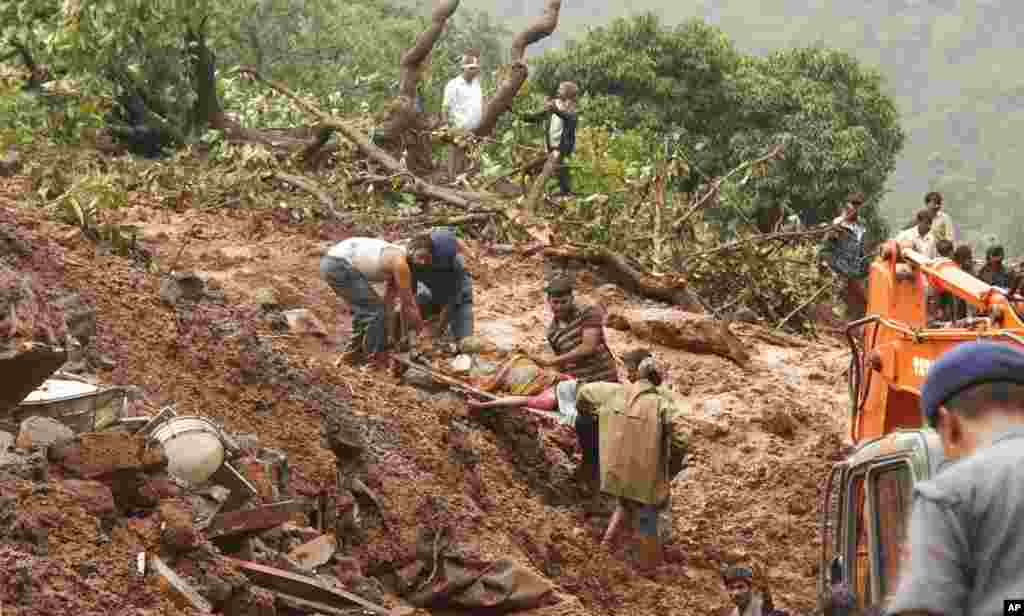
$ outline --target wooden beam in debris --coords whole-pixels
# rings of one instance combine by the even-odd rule
[[[303,612],[318,613],[337,616],[352,616],[352,607],[338,608],[319,602],[306,600],[295,596],[280,592],[270,591],[272,595],[286,607],[298,610]],[[415,612],[415,608],[409,608],[409,612],[401,612],[394,610],[388,613],[397,616],[400,614],[411,614]]]
[[[213,538],[246,532],[267,530],[287,522],[294,513],[305,512],[309,507],[309,503],[295,499],[257,507],[253,509],[231,511],[219,514],[213,518],[206,530],[208,538]]]
[[[344,606],[353,604],[383,616],[406,616],[414,611],[408,607],[389,609],[370,602],[354,594],[328,586],[311,577],[295,574],[276,568],[236,559],[226,557],[225,560],[238,566],[250,579],[253,583],[275,593],[280,593],[308,602],[319,603],[329,606]]]
[[[199,613],[206,614],[212,613],[213,606],[158,557],[154,555],[149,557],[149,565],[159,577],[161,587],[172,591],[177,603],[183,608],[190,607]],[[183,599],[188,605],[181,605]]]

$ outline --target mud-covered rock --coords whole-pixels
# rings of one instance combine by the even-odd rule
[[[268,591],[255,586],[248,586],[233,595],[223,608],[223,615],[228,616],[277,616],[276,604],[274,595]]]
[[[384,589],[380,581],[375,578],[371,578],[360,575],[354,575],[343,585],[348,591],[369,601],[376,604],[381,604],[384,600]]]
[[[357,559],[350,557],[341,557],[336,559],[337,562],[333,569],[334,575],[342,585],[348,585],[351,580],[355,578],[363,575],[362,567]]]
[[[765,431],[777,436],[788,439],[794,436],[798,426],[797,422],[791,414],[782,409],[766,409],[762,416],[761,421]]]
[[[96,478],[118,471],[158,472],[166,468],[168,461],[162,445],[158,443],[147,441],[145,436],[131,433],[113,432],[83,433],[72,439],[50,448],[49,453],[50,460],[58,464],[68,471],[81,478]]]
[[[46,482],[49,477],[49,466],[45,454],[41,452],[25,454],[9,452],[0,456],[0,481],[15,479],[19,479],[36,482]]]
[[[31,416],[22,421],[16,441],[17,447],[24,450],[36,448],[44,448],[61,444],[74,438],[74,433],[72,429],[51,417]]]
[[[317,317],[312,312],[307,309],[296,309],[283,312],[281,316],[288,331],[297,335],[310,335],[322,338],[327,336],[327,331],[325,327]]]
[[[206,290],[206,283],[202,278],[193,272],[183,272],[162,279],[159,292],[161,302],[173,307],[181,301],[198,301],[202,299]]]
[[[16,256],[26,256],[30,254],[32,250],[30,244],[20,237],[15,228],[9,225],[0,224],[0,256],[8,254],[12,254]]]
[[[99,518],[114,518],[117,513],[113,494],[110,488],[106,485],[97,481],[87,480],[71,480],[63,480],[58,484],[60,489],[75,497],[85,510]]]
[[[644,309],[646,310],[614,311],[609,313],[607,323],[608,328],[631,332],[640,339],[693,353],[719,355],[742,365],[748,363],[751,358],[748,345],[743,342],[731,331],[727,322],[704,315],[698,315],[670,309]]]
[[[69,334],[74,337],[83,345],[87,345],[96,334],[97,322],[95,308],[87,303],[78,293],[62,293],[54,302],[55,307],[63,311]]]
[[[201,540],[201,534],[193,522],[191,509],[185,501],[178,499],[162,501],[159,508],[159,514],[162,521],[161,539],[164,546],[173,552],[188,552],[199,547]]]

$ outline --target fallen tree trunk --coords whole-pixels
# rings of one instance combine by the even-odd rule
[[[303,177],[277,172],[273,177],[285,183],[305,191],[313,195],[323,205],[333,218],[338,219],[342,218],[337,211],[333,200],[327,193],[314,182]]]
[[[474,203],[458,193],[429,183],[415,176],[403,166],[399,160],[384,150],[372,144],[362,132],[342,122],[323,112],[313,105],[303,100],[282,84],[264,77],[252,67],[239,67],[238,72],[249,75],[284,95],[305,111],[318,119],[323,126],[333,128],[355,144],[362,153],[380,164],[393,173],[400,182],[400,189],[416,194],[439,200],[464,209],[471,207]]]
[[[729,323],[709,316],[689,314],[677,310],[651,309],[625,312],[611,312],[608,317],[607,326],[613,329],[630,332],[643,340],[694,353],[718,355],[743,366],[751,360],[746,345],[730,330]]]
[[[705,310],[700,300],[689,287],[684,278],[678,275],[668,274],[657,276],[641,271],[632,265],[624,256],[601,247],[593,246],[568,246],[547,247],[544,251],[544,257],[579,260],[599,267],[621,286],[642,296],[676,305],[690,312],[703,314]]]
[[[557,27],[562,0],[546,0],[544,13],[524,30],[516,34],[511,44],[511,62],[509,73],[483,111],[481,122],[473,132],[477,137],[488,137],[492,135],[499,119],[511,106],[514,99],[528,76],[529,71],[524,59],[526,47],[551,35]]]

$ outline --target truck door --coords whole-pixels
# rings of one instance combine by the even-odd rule
[[[911,506],[913,477],[909,459],[887,461],[874,465],[868,473],[868,480],[871,505],[871,547],[874,597],[881,603],[895,591],[906,552],[907,531]]]

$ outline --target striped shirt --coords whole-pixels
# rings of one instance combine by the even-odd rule
[[[604,323],[606,312],[602,305],[576,305],[573,316],[564,322],[554,319],[548,327],[546,336],[555,355],[562,355],[573,351],[583,343],[583,330],[596,328],[600,333],[598,348],[590,355],[561,367],[561,371],[572,375],[582,384],[596,382],[619,382],[616,365],[604,337]]]

